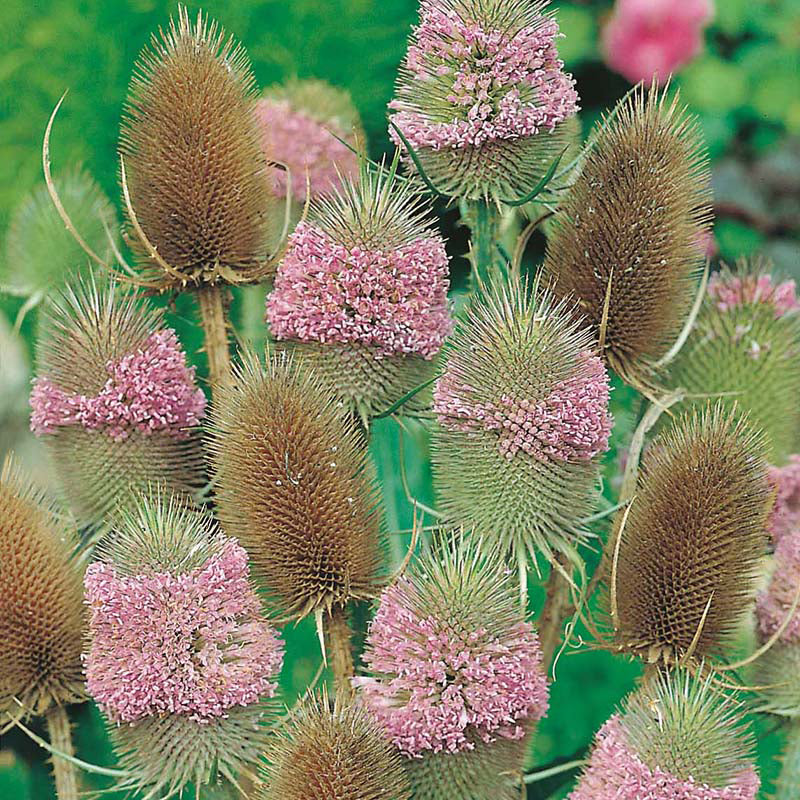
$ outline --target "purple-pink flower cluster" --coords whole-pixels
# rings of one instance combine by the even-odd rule
[[[473,399],[472,394],[452,373],[447,373],[438,381],[434,391],[434,410],[443,426],[455,431],[472,432],[481,430],[498,431],[500,452],[509,460],[514,458],[520,451],[539,460],[587,461],[607,449],[612,423],[608,410],[609,394],[609,377],[601,360],[587,352],[582,354],[581,363],[574,376],[558,382],[544,399],[535,401],[503,394],[498,403]]]
[[[786,465],[782,467],[770,467],[769,474],[769,480],[776,494],[775,501],[769,520],[768,527],[776,546],[786,534],[795,534],[800,536],[800,455],[792,455]]]
[[[187,366],[185,355],[173,330],[165,329],[152,334],[140,349],[106,365],[108,377],[99,394],[91,396],[66,391],[44,376],[35,380],[30,400],[32,408],[31,430],[38,435],[51,434],[65,426],[77,426],[87,430],[101,430],[116,440],[124,440],[133,431],[148,433],[163,431],[178,437],[187,437],[189,428],[197,425],[205,413],[206,401],[203,391],[196,386],[194,368]]]
[[[276,338],[323,343],[358,343],[375,348],[379,356],[414,355],[429,359],[437,353],[452,327],[447,303],[448,277],[448,259],[442,237],[431,234],[391,250],[337,242],[319,227],[303,222],[297,226],[267,302],[267,315],[272,333]]]
[[[776,318],[800,309],[800,302],[797,297],[795,280],[788,280],[774,285],[771,275],[767,274],[740,275],[722,275],[717,273],[709,280],[708,289],[709,296],[716,301],[717,308],[724,312],[746,305],[761,303],[770,304],[774,307]]]
[[[224,539],[219,548],[202,566],[181,575],[157,572],[133,576],[120,575],[113,565],[99,562],[90,565],[85,578],[86,601],[90,609],[90,649],[86,659],[87,689],[98,704],[113,721],[127,723],[158,714],[182,714],[200,722],[225,715],[230,707],[249,705],[274,694],[277,688],[275,678],[282,665],[283,646],[271,625],[262,617],[260,601],[249,581],[248,553],[232,539]]]
[[[775,568],[766,591],[760,593],[757,600],[756,611],[759,632],[763,640],[769,639],[783,624],[794,603],[800,584],[800,531],[794,530],[781,537],[777,544],[774,556]],[[800,611],[796,611],[780,636],[780,642],[796,644],[800,642]]]
[[[545,714],[548,704],[548,690],[538,639],[529,623],[520,622],[500,636],[483,628],[468,630],[442,616],[422,616],[415,612],[411,597],[415,588],[404,578],[384,591],[379,608],[370,626],[364,660],[374,676],[356,679],[363,697],[397,748],[410,757],[419,757],[428,752],[457,752],[473,749],[477,741],[490,742],[500,737],[516,739],[525,735],[526,723],[538,720]]]
[[[716,788],[688,779],[681,779],[660,768],[652,769],[645,764],[627,743],[623,725],[619,717],[615,715],[599,730],[589,765],[583,775],[578,786],[569,796],[569,800],[755,800],[761,783],[754,768],[745,769],[732,784],[723,788]]]
[[[463,9],[445,0],[422,0],[420,14],[420,24],[414,28],[414,39],[408,50],[405,66],[409,74],[408,92],[413,97],[417,86],[423,94],[432,86],[442,87],[440,99],[447,110],[425,108],[423,99],[415,108],[404,98],[393,101],[389,107],[396,111],[393,120],[414,147],[445,148],[479,147],[488,142],[532,136],[543,130],[552,131],[556,125],[578,111],[578,97],[572,77],[562,71],[563,63],[558,56],[555,42],[559,35],[557,22],[543,15],[537,22],[517,30],[490,28],[484,20],[465,18]]]

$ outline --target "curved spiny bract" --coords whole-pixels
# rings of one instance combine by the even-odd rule
[[[81,658],[84,627],[82,571],[74,559],[77,533],[69,520],[32,487],[9,458],[4,463],[0,477],[0,630],[0,711],[16,717],[21,713],[43,714],[54,705],[64,705],[86,699]],[[21,709],[13,698],[23,703]]]
[[[300,617],[314,611],[344,607],[351,598],[369,598],[380,590],[382,553],[377,490],[368,463],[364,441],[344,407],[318,379],[282,355],[274,355],[264,368],[252,357],[235,374],[235,385],[224,390],[212,415],[211,444],[218,494],[219,517],[227,534],[237,537],[250,554],[255,570],[281,614]]]
[[[767,478],[763,438],[748,422],[717,405],[688,413],[652,443],[645,456],[638,486],[620,538],[615,580],[610,590],[612,618],[616,599],[615,647],[649,661],[673,664],[685,658],[699,659],[722,654],[754,599],[761,558],[767,548],[766,525],[771,495]],[[618,536],[625,510],[619,512],[612,536]]]
[[[752,682],[760,687],[758,692],[759,710],[769,713],[792,718],[795,725],[800,724],[800,645],[796,642],[778,642],[763,655],[755,661],[752,673]]]
[[[151,47],[139,57],[129,91],[121,129],[120,148],[136,219],[168,270],[157,261],[131,225],[129,237],[138,257],[142,280],[162,290],[220,282],[227,283],[253,282],[264,276],[270,266],[268,254],[268,222],[274,207],[273,189],[254,112],[255,83],[245,51],[200,12],[193,26],[184,6],[167,30],[152,38]]]
[[[574,561],[583,533],[580,520],[592,512],[594,492],[598,477],[597,456],[606,450],[612,421],[608,413],[608,380],[603,365],[591,352],[593,344],[590,333],[573,320],[570,306],[535,288],[530,297],[523,286],[516,283],[477,299],[457,328],[446,349],[446,365],[434,392],[434,408],[440,421],[433,434],[432,457],[439,506],[446,517],[520,557],[561,554]]]
[[[611,367],[625,380],[636,385],[652,383],[654,363],[665,354],[677,338],[689,312],[694,288],[693,274],[703,259],[696,240],[710,226],[710,190],[707,158],[696,124],[678,104],[678,98],[669,101],[666,94],[639,88],[616,108],[613,116],[604,122],[585,158],[580,175],[562,201],[548,245],[543,270],[559,296],[573,296],[597,336],[603,335],[604,355]],[[605,330],[603,324],[607,294],[609,299]]]
[[[399,754],[386,740],[368,712],[357,702],[343,700],[341,696],[332,703],[325,692],[322,696],[312,695],[301,701],[272,738],[265,754],[266,762],[262,776],[265,784],[257,796],[261,800],[306,800],[313,797],[319,800],[410,800],[411,793]]]

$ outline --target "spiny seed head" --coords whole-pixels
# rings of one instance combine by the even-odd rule
[[[272,738],[265,754],[266,764],[262,775],[265,785],[258,795],[259,800],[404,800],[410,800],[411,794],[399,754],[386,739],[366,709],[362,705],[339,696],[332,703],[324,691],[321,695],[310,695],[293,710]]]
[[[553,17],[545,13],[547,2],[530,0],[422,0],[419,25],[414,28],[405,61],[400,70],[395,100],[390,104],[392,122],[414,150],[426,174],[443,194],[470,198],[515,199],[529,192],[564,148],[563,122],[578,111],[578,99],[572,77],[565,73],[555,45],[560,32]],[[400,148],[406,145],[393,127],[392,136]]]
[[[618,647],[653,662],[663,661],[669,664],[692,654],[697,658],[720,654],[754,599],[761,558],[766,548],[766,526],[770,497],[762,436],[745,420],[719,405],[685,414],[675,425],[655,440],[646,453],[639,482],[620,538],[616,574],[610,597],[612,613],[616,599],[615,640]],[[621,510],[612,535],[617,536],[625,514]]]
[[[382,556],[376,488],[368,466],[365,444],[343,405],[312,375],[282,355],[270,357],[264,368],[252,357],[236,373],[234,386],[223,391],[213,417],[211,447],[215,470],[219,516],[227,533],[236,537],[249,552],[257,573],[282,615],[302,616],[317,610],[343,606],[352,598],[372,597],[379,589]]]
[[[549,240],[543,269],[559,296],[573,295],[595,333],[602,334],[607,299],[607,320],[604,330],[604,358],[626,381],[647,382],[653,363],[663,356],[676,339],[689,312],[694,284],[693,273],[703,258],[696,244],[698,236],[710,227],[710,194],[707,158],[696,124],[678,104],[677,96],[670,102],[665,93],[638,88],[618,105],[612,117],[604,121],[587,153],[581,173],[562,201],[554,234]]]
[[[655,800],[755,800],[759,787],[759,779],[753,764],[754,740],[745,723],[740,701],[723,695],[711,683],[711,679],[696,680],[683,670],[659,676],[632,694],[624,704],[620,714],[614,714],[599,732],[589,764],[570,800],[605,800],[651,798]]]
[[[120,294],[113,285],[98,288],[92,279],[75,283],[49,302],[37,348],[38,374],[31,396],[31,429],[44,440],[72,510],[82,523],[97,523],[131,500],[135,493],[159,485],[193,496],[206,482],[199,438],[193,430],[205,413],[205,401],[174,332],[164,326],[162,311],[146,306],[136,294]]]
[[[122,124],[120,144],[132,206],[145,236],[169,269],[163,267],[138,235],[132,218],[129,236],[138,255],[143,279],[161,290],[220,281],[230,283],[252,282],[265,275],[269,262],[267,255],[268,222],[274,206],[273,187],[254,112],[255,83],[245,51],[200,12],[193,26],[185,7],[180,7],[177,21],[172,19],[168,30],[153,36],[150,49],[144,50],[134,71]]]
[[[434,390],[434,410],[440,420],[433,437],[434,474],[441,507],[447,517],[508,549],[520,552],[573,555],[581,536],[579,520],[591,512],[593,491],[598,475],[597,456],[606,450],[612,422],[608,412],[608,380],[604,366],[592,352],[591,334],[574,321],[569,304],[555,302],[550,293],[516,283],[476,299],[447,346],[445,369]]]
[[[742,260],[733,269],[725,268],[712,278],[704,303],[692,332],[670,369],[669,385],[685,389],[690,395],[689,402],[701,402],[697,396],[719,395],[729,408],[735,406],[766,434],[769,459],[780,466],[790,454],[800,450],[800,353],[800,314],[792,280],[780,282],[772,277],[770,263],[757,259],[749,263]]]
[[[67,518],[55,510],[42,494],[33,488],[11,459],[6,458],[0,476],[0,638],[0,712],[18,715],[20,710],[13,698],[21,702],[25,713],[42,714],[52,705],[61,705],[85,699],[81,653],[84,622],[82,599],[82,572],[73,557],[77,541],[76,531]]]

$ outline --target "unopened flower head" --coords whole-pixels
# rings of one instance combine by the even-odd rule
[[[788,463],[781,467],[769,467],[769,479],[775,493],[775,503],[769,519],[769,530],[776,546],[786,534],[793,534],[800,535],[800,455],[794,455],[790,456]]]
[[[559,125],[578,111],[578,97],[572,77],[565,73],[555,45],[560,32],[554,19],[545,13],[546,2],[535,0],[422,0],[419,25],[415,27],[401,71],[391,119],[418,156],[428,176],[442,193],[474,198],[516,199],[534,186],[560,151]],[[393,129],[392,136],[400,147],[403,141]]]

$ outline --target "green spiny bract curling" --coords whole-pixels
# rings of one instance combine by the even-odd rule
[[[699,396],[722,395],[722,402],[743,412],[766,434],[768,456],[773,463],[781,464],[800,448],[800,316],[793,281],[778,282],[771,277],[769,262],[758,260],[750,264],[741,260],[734,270],[726,268],[712,277],[704,303],[692,332],[670,370],[669,385],[683,389],[690,395],[689,402],[701,402]]]
[[[164,326],[162,311],[149,307],[135,294],[120,294],[113,285],[99,288],[91,281],[82,281],[50,300],[37,348],[38,374],[31,396],[31,429],[44,440],[70,507],[82,524],[100,523],[139,492],[158,485],[194,497],[206,483],[200,440],[194,430],[205,411],[205,397],[195,383],[193,368],[188,367],[174,331]]]
[[[616,567],[611,574],[610,603],[616,647],[651,662],[673,664],[684,659],[721,655],[754,599],[760,559],[766,548],[766,525],[770,497],[763,438],[749,423],[717,405],[688,413],[652,443],[646,454],[634,499],[628,509],[619,512],[612,536],[621,536]]]
[[[476,300],[448,344],[445,370],[434,391],[434,408],[440,423],[434,433],[432,458],[440,506],[447,518],[514,552],[517,557],[562,554],[573,560],[582,534],[580,520],[591,513],[598,474],[597,456],[606,450],[611,427],[608,411],[608,378],[601,361],[592,354],[591,334],[572,319],[570,306],[535,288],[532,296],[518,283]]]
[[[640,87],[616,108],[613,116],[604,122],[586,156],[581,173],[562,201],[544,261],[544,271],[559,296],[574,295],[583,313],[603,344],[603,354],[612,368],[626,381],[639,385],[651,382],[654,365],[675,342],[689,312],[694,284],[693,273],[703,259],[697,241],[710,224],[710,187],[706,155],[695,122],[679,107],[677,97],[671,101],[654,89],[648,94]]]
[[[382,553],[377,492],[369,467],[364,443],[342,401],[337,400],[323,384],[284,355],[271,356],[265,368],[250,357],[236,374],[235,385],[222,394],[213,415],[211,446],[215,470],[220,519],[227,533],[237,538],[251,555],[255,570],[281,614],[301,617],[311,612],[344,607],[351,598],[369,598],[380,590]]]
[[[239,283],[255,281],[264,276],[271,264],[268,254],[268,222],[274,206],[271,179],[254,112],[255,83],[245,51],[200,13],[193,26],[185,8],[180,7],[178,21],[172,20],[168,30],[152,38],[151,49],[143,51],[130,86],[121,132],[120,149],[135,217],[158,258],[143,240],[129,211],[130,239],[139,259],[142,282],[161,290],[218,282]]]
[[[760,703],[760,710],[781,716],[793,718],[793,725],[800,725],[800,644],[796,642],[778,642],[763,655],[756,660],[752,672],[754,683],[760,687],[758,695]]]
[[[367,711],[358,703],[345,701],[340,697],[332,703],[324,692],[321,697],[313,694],[300,702],[277,731],[266,751],[266,764],[263,775],[265,785],[258,795],[260,800],[410,800],[411,792],[402,765],[400,756],[386,739]]]
[[[82,572],[73,558],[78,535],[69,521],[23,478],[11,459],[6,459],[0,477],[0,626],[0,712],[17,717],[23,714],[42,714],[55,705],[64,705],[86,699],[81,658],[84,628]],[[20,709],[14,698],[23,704]]]

